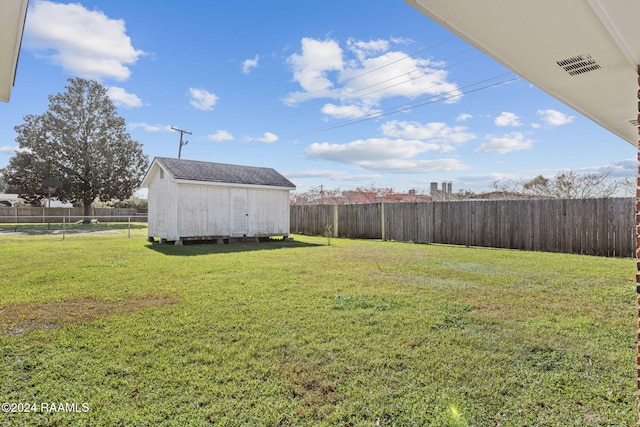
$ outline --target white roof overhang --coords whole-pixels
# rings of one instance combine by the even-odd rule
[[[9,101],[15,78],[25,19],[27,10],[28,0],[0,0],[0,101],[5,102]]]
[[[637,21],[640,14],[640,0],[404,0],[410,5],[543,90],[635,146],[638,138],[638,65],[640,61],[640,26]]]
[[[226,182],[210,181],[202,181],[182,179],[174,179],[175,183],[179,185],[183,184],[186,185],[203,185],[212,187],[231,188],[231,187],[238,188],[245,188],[260,189],[273,190],[292,191],[296,188],[289,187],[269,185],[253,184],[231,183]]]

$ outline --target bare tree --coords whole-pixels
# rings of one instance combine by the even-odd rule
[[[509,195],[526,196],[537,198],[568,199],[595,198],[606,198],[613,197],[617,191],[625,186],[622,181],[611,179],[611,170],[597,173],[581,174],[574,171],[562,172],[553,177],[549,178],[540,175],[530,180],[516,181],[510,180],[493,182],[493,188],[497,191],[503,193],[507,199]]]
[[[326,203],[326,200],[335,197],[339,197],[341,193],[339,189],[324,189],[324,187],[311,187],[308,191],[301,193],[291,193],[290,198],[290,202],[295,205],[310,204],[314,205]]]

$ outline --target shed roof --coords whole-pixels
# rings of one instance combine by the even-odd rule
[[[157,163],[171,175],[175,180],[182,180],[239,184],[273,186],[295,188],[295,185],[275,170],[271,168],[247,166],[190,160],[160,157],[156,157],[151,165]]]

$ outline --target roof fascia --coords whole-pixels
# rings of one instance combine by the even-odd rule
[[[187,180],[183,179],[177,179],[173,180],[178,184],[199,185],[204,185],[220,187],[249,188],[263,189],[278,190],[284,190],[288,191],[295,190],[295,187],[277,186],[268,185],[252,184],[247,184],[233,183],[210,181]]]
[[[173,177],[170,172],[157,161],[157,159],[154,159],[152,163],[144,177],[141,184],[141,187],[146,188],[148,187],[150,183],[149,181],[154,172],[155,168],[157,167],[161,169],[167,174],[173,178]]]

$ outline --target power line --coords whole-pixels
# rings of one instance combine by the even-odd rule
[[[365,72],[353,77],[340,82],[339,83],[343,84],[361,77],[379,70],[409,58],[412,58],[413,56],[436,47],[449,42],[455,39],[455,36],[445,40],[437,43],[428,47],[412,53],[400,58],[373,69]]]
[[[432,71],[432,72],[415,76],[401,82],[397,83],[356,96],[351,96],[360,91],[377,86],[380,84],[385,83],[403,76],[411,74],[428,68],[428,66],[417,68],[408,72],[399,75],[377,83],[357,90],[346,95],[344,99],[363,98],[369,95],[409,82],[432,75],[442,70],[445,70],[480,57],[483,55],[479,54],[469,58],[465,59],[442,68]],[[450,57],[443,59],[444,61],[467,52],[467,51],[459,53]]]
[[[403,104],[362,118],[351,120],[326,127],[317,129],[294,135],[284,139],[292,139],[300,137],[324,132],[362,122],[409,110],[415,108],[424,106],[454,98],[464,95],[499,86],[520,79],[520,77],[516,76],[509,79],[503,80],[499,82],[486,85],[477,88],[462,92],[458,92],[458,88],[444,93],[450,93],[450,95],[434,99],[437,95],[429,97],[429,100],[422,99]],[[512,73],[507,73],[461,87],[461,88],[472,87],[482,83],[490,81]]]
[[[398,59],[385,64],[371,70],[369,70],[360,74],[345,80],[338,82],[343,85],[348,82],[355,80],[369,74],[399,62],[413,57],[413,56],[447,43],[451,42],[451,41],[456,39],[456,37],[452,37],[447,39],[406,55]],[[308,97],[314,94],[318,93],[330,88],[333,84],[304,94]]]

